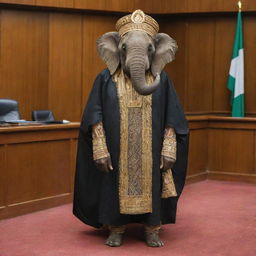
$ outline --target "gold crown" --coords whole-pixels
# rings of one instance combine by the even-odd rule
[[[158,23],[153,18],[148,15],[144,14],[144,12],[140,10],[136,10],[131,14],[125,16],[119,19],[116,24],[116,29],[121,37],[126,33],[130,31],[135,30],[143,31],[147,33],[151,36],[153,37],[154,35],[158,33],[159,27]]]

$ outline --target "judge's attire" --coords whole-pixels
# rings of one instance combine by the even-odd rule
[[[121,226],[131,223],[142,223],[148,226],[158,226],[162,224],[175,223],[177,203],[183,189],[186,174],[188,150],[188,124],[172,83],[164,71],[160,73],[161,80],[160,85],[151,95],[145,96],[140,95],[134,90],[128,77],[120,69],[111,77],[109,70],[105,69],[97,76],[83,114],[78,142],[78,149],[75,182],[73,212],[80,220],[87,224],[98,228],[104,225]],[[112,161],[113,170],[106,173],[97,170],[94,160],[93,127],[98,124],[102,124],[102,132],[104,136],[107,149]],[[160,162],[161,154],[168,149],[163,148],[168,140],[174,145],[170,149],[170,155],[174,157],[176,161],[171,171],[167,175],[172,186],[169,196],[164,196],[166,181],[166,176],[160,168]],[[165,132],[167,127],[172,128],[174,135],[168,137]],[[153,78],[149,73],[146,81],[151,82]]]

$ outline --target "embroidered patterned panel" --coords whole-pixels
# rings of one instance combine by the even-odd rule
[[[152,212],[152,107],[152,95],[142,96],[135,91],[128,77],[124,75],[123,71],[118,71],[113,78],[116,83],[120,108],[120,151],[119,168],[120,166],[119,186],[120,213],[125,214],[140,214]],[[148,74],[146,79],[149,84],[153,82],[153,76]]]

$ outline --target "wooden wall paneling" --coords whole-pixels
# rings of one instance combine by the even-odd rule
[[[14,144],[8,145],[7,155],[8,171],[8,187],[7,202],[9,206],[19,203],[48,197],[62,195],[60,194],[70,193],[70,183],[69,173],[70,164],[69,141],[57,141],[19,144]],[[15,161],[13,161],[13,157],[15,154]]]
[[[209,172],[222,172],[237,173],[250,174],[255,173],[254,158],[255,158],[254,154],[255,150],[254,131],[252,130],[243,130],[221,129],[209,129]]]
[[[215,40],[214,44],[215,49],[214,64],[214,75],[213,98],[213,111],[231,111],[230,100],[230,92],[227,88],[227,82],[228,76],[231,60],[234,41],[235,33],[236,21],[234,15],[230,16],[216,17],[216,21]]]
[[[41,6],[60,7],[71,8],[75,7],[74,6],[74,0],[35,0],[35,4]]]
[[[103,0],[94,1],[88,0],[74,0],[74,6],[75,8],[84,9],[99,10],[110,11],[125,12],[129,12],[133,11],[134,7],[134,0],[129,1],[129,0],[122,1],[116,0],[111,0],[107,1]]]
[[[185,13],[187,10],[187,0],[169,0],[163,0],[161,13]],[[157,2],[156,0],[155,2]]]
[[[1,209],[5,208],[6,202],[6,184],[7,184],[6,180],[6,176],[8,172],[6,168],[6,156],[5,151],[6,147],[4,145],[0,145],[0,212],[1,210]]]
[[[34,5],[36,1],[37,0],[0,0],[0,3],[4,3],[17,4],[32,5]]]
[[[125,12],[129,13],[135,11],[133,10],[137,9],[134,2],[136,0],[127,0],[123,1],[117,0],[107,0],[109,1],[105,1],[105,5],[104,9],[106,10],[120,12]]]
[[[231,11],[236,12],[238,9],[237,0],[228,0],[230,1],[222,0],[214,0],[216,1],[212,1],[212,8],[209,10],[212,11],[224,12]],[[255,0],[242,0],[242,10],[249,11],[256,10]],[[209,3],[212,0],[208,0]]]
[[[70,178],[74,174],[76,151],[76,144],[79,128],[79,123],[72,123],[61,125],[48,125],[0,128],[0,219],[19,215],[56,206],[61,204],[68,203],[72,201],[73,184],[74,180]],[[60,132],[63,135],[59,136]]]
[[[23,11],[6,10],[2,10],[1,15],[1,27],[0,80],[0,97],[5,98],[11,98],[16,99],[19,103],[21,117],[26,119],[31,120],[31,111],[35,109],[46,109],[48,101],[47,97],[48,93],[48,17],[47,13]]]
[[[186,110],[186,100],[185,95],[186,97],[187,73],[187,42],[186,44],[187,36],[187,30],[188,24],[186,18],[172,18],[168,17],[159,18],[160,32],[166,33],[176,40],[178,46],[178,50],[176,54],[175,59],[172,63],[168,64],[165,68],[165,70],[169,75],[173,82],[178,95],[185,110]]]
[[[188,74],[187,97],[186,97],[188,106],[187,109],[188,112],[206,111],[208,112],[212,110],[212,94],[213,82],[214,48],[214,40],[215,24],[212,19],[208,19],[204,17],[199,17],[195,18],[190,18],[189,21],[187,45],[188,50]]]
[[[115,24],[119,17],[114,15],[109,16],[97,15],[85,15],[83,18],[83,66],[82,70],[83,84],[82,93],[83,97],[82,104],[82,110],[86,102],[94,81],[98,73],[99,73],[106,68],[105,64],[98,55],[96,48],[96,40],[102,35],[107,32],[115,31]]]
[[[247,1],[243,1],[243,6],[241,7],[245,10],[251,11],[255,11],[256,7],[255,2],[254,0],[245,0]]]
[[[194,1],[192,0],[186,0],[187,2],[187,12],[206,12],[212,10],[212,11],[216,9],[216,0],[207,0],[209,1],[201,0]]]
[[[256,19],[255,15],[243,15],[243,19],[244,37],[245,71],[245,110],[247,113],[256,114],[256,103],[255,105],[256,99],[256,74],[255,70],[256,56],[255,52],[256,38],[256,33],[255,35],[256,27]]]
[[[255,182],[256,184],[256,130],[254,130],[254,135],[253,133],[254,139],[254,146],[253,150],[254,154],[253,159],[253,172],[252,172],[254,176]]]
[[[162,13],[164,8],[163,7],[164,0],[153,1],[135,0],[134,1],[134,10],[139,9],[140,9],[146,13]]]
[[[77,150],[77,146],[78,140],[77,139],[71,139],[70,142],[70,186],[71,184],[70,189],[72,190],[70,190],[73,194],[74,186],[75,175],[76,163]]]
[[[102,10],[104,9],[105,5],[105,1],[103,0],[94,1],[88,0],[74,0],[74,6],[75,8],[84,9]]]
[[[206,176],[204,174],[207,169],[208,157],[208,130],[206,129],[192,129],[190,133],[189,152],[188,167],[189,165],[187,177],[194,176],[202,175]]]
[[[237,2],[239,1],[235,0],[196,0],[198,1],[190,0],[186,0],[187,2],[187,7],[186,11],[187,13],[200,12],[236,12],[238,9]],[[251,11],[256,9],[255,1],[253,0],[243,0],[242,3],[242,9],[247,11]]]
[[[63,7],[70,8],[73,1],[75,8],[93,10],[109,11],[126,12],[130,12],[138,8],[143,10],[147,13],[187,13],[220,12],[233,12],[237,11],[237,0],[196,0],[198,1],[190,0],[162,0],[154,1],[132,0],[131,1],[127,0],[120,1],[118,0],[107,0],[109,1],[101,0],[95,1],[89,0],[0,0],[0,3],[28,5],[52,6],[57,7]],[[243,0],[243,11],[256,11],[255,0]]]
[[[82,59],[82,19],[81,15],[76,14],[50,13],[49,43],[50,47],[49,52],[49,109],[52,109],[57,119],[65,119],[73,121],[80,121],[81,111],[81,95],[82,87],[81,89]]]

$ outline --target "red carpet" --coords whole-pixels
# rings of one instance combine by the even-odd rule
[[[6,220],[0,221],[0,256],[7,256],[112,256],[119,255],[124,256],[128,255],[137,256],[145,255],[170,256],[246,256],[256,256],[256,186],[247,184],[211,181],[205,181],[185,186],[185,190],[179,204],[177,224],[164,226],[161,232],[161,236],[166,245],[162,248],[149,248],[142,242],[142,227],[137,225],[129,227],[122,248],[112,248],[102,245],[107,235],[104,231],[96,230],[81,223],[71,213],[71,204]]]

